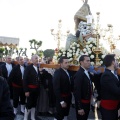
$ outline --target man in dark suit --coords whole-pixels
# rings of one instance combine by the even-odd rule
[[[70,76],[67,70],[69,67],[69,62],[67,57],[62,57],[59,59],[60,67],[59,69],[55,71],[53,79],[53,86],[56,99],[56,110],[57,112],[55,116],[54,120],[64,120],[62,119],[66,120],[69,113],[71,101],[71,85]]]
[[[14,120],[14,116],[15,117],[13,112],[13,108],[10,102],[10,96],[9,87],[5,79],[6,78],[4,78],[0,76],[0,120]]]
[[[10,90],[10,95],[11,101],[12,103],[13,95],[13,91],[12,86],[9,82],[9,76],[14,66],[14,64],[12,64],[12,61],[11,56],[7,56],[6,59],[6,63],[1,66],[1,76],[5,78],[6,78],[7,82],[8,82]]]
[[[14,114],[17,114],[17,109],[19,102],[19,97],[20,99],[21,109],[21,113],[24,113],[25,103],[25,94],[23,88],[23,77],[25,68],[24,63],[23,57],[18,57],[18,62],[19,64],[14,67],[11,72],[9,78],[9,83],[11,83],[13,88],[13,100]]]
[[[88,71],[88,70],[90,66],[90,58],[86,55],[82,55],[79,60],[80,64],[81,65],[79,70],[77,72],[74,77],[74,92],[75,100],[76,108],[77,120],[87,120],[89,114],[90,108],[90,103],[92,92],[92,84],[90,74]]]
[[[28,120],[28,115],[31,111],[31,120],[35,120],[35,110],[36,106],[39,93],[40,78],[40,74],[37,64],[38,66],[38,57],[37,55],[33,55],[31,61],[32,59],[32,63],[34,63],[26,67],[24,74],[23,80],[25,95],[27,98],[26,108],[25,111],[24,120]]]
[[[118,66],[116,65],[118,65],[114,57],[116,56],[113,54],[108,54],[110,55],[106,55],[103,61],[103,62],[106,67],[105,71],[102,76],[100,81],[101,85],[101,103],[100,101],[101,108],[102,120],[117,120],[118,114],[118,106],[120,99],[120,82],[118,77],[115,73],[114,71],[115,71]]]

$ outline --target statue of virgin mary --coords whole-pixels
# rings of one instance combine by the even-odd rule
[[[90,6],[86,3],[88,3],[88,0],[83,1],[84,3],[81,8],[77,11],[74,17],[75,25],[75,32],[78,28],[78,26],[81,21],[87,22],[87,20],[86,16],[91,15],[92,15],[91,11],[90,10]]]
[[[73,42],[77,42],[78,41],[79,42],[81,47],[83,48],[84,46],[84,40],[87,36],[87,38],[91,36],[91,34],[86,34],[85,36],[81,34],[83,33],[81,32],[80,31],[81,28],[79,28],[80,26],[81,20],[84,24],[84,22],[87,22],[87,20],[86,16],[91,15],[91,13],[89,5],[87,4],[88,0],[85,0],[83,5],[82,6],[76,13],[74,17],[75,25],[75,31],[76,35],[70,34],[68,36],[66,41],[66,45],[65,48],[68,49],[70,48],[70,44]]]

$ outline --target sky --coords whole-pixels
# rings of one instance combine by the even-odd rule
[[[65,34],[67,30],[71,30],[69,31],[74,34],[74,28],[75,24],[74,23],[74,19],[73,19],[75,14],[78,10],[83,4],[82,0],[0,0],[0,36],[15,37],[19,38],[20,40],[19,47],[28,48],[29,48],[29,40],[34,39],[43,41],[43,43],[41,49],[45,50],[46,49],[51,48],[49,49],[54,49],[58,46],[56,42],[51,34],[50,29],[55,28],[53,29],[57,30],[58,20],[61,19],[62,21],[62,30],[64,34]],[[108,24],[112,24],[114,27],[114,34],[116,38],[120,33],[120,18],[119,13],[120,9],[119,4],[120,4],[120,0],[88,0],[88,3],[90,6],[91,11],[93,15],[94,19],[96,19],[96,12],[100,12],[101,13],[100,17],[100,21],[101,27],[106,28]],[[65,41],[66,40],[62,41],[62,45],[65,45]],[[120,44],[119,42],[117,46],[119,46]]]

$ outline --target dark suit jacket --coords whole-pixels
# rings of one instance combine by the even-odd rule
[[[30,92],[30,90],[28,86],[29,85],[40,85],[41,84],[40,73],[38,69],[38,74],[36,71],[33,66],[33,64],[32,64],[28,66],[27,66],[24,72],[23,83],[24,88],[25,92]]]
[[[63,94],[70,95],[71,93],[71,83],[68,76],[65,71],[61,68],[60,68],[56,70],[54,74],[53,81],[53,87],[56,98],[56,100],[60,102],[65,100],[63,98],[62,95]]]
[[[0,77],[0,120],[14,120],[14,116],[15,117],[13,112],[13,108],[10,101],[10,96],[9,87],[5,79],[5,78]]]
[[[84,100],[90,100],[91,96],[92,85],[91,84],[91,78],[90,80],[84,72],[84,69],[80,67],[80,68],[77,72],[74,77],[74,94],[77,107],[77,109],[84,109],[82,108],[82,104],[81,100],[83,99]]]
[[[16,65],[12,70],[9,77],[9,82],[12,84],[13,83],[19,86],[23,86],[22,73],[21,72],[20,65]],[[24,68],[25,70],[25,65]]]
[[[8,79],[8,72],[6,66],[6,64],[3,64],[1,67],[1,76],[7,79]],[[12,68],[16,65],[12,64]]]
[[[101,99],[106,100],[119,100],[120,98],[120,82],[116,77],[111,71],[111,70],[106,69],[102,76],[101,77],[100,84],[101,82]]]

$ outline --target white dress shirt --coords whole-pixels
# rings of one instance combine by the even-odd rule
[[[12,69],[12,64],[10,64],[6,63],[7,73],[8,71],[8,78]]]
[[[88,70],[87,70],[81,66],[84,70],[84,72],[87,76],[90,80],[90,77],[88,73]]]
[[[70,82],[70,76],[67,70],[62,68],[66,73],[68,75],[69,79]]]
[[[24,66],[21,66],[20,64],[20,69],[22,74],[22,78],[23,80],[24,70]]]
[[[71,83],[70,78],[70,76],[67,70],[63,68],[62,68],[66,73],[68,75],[70,83]],[[65,103],[65,101],[61,101],[60,103],[61,105]]]
[[[119,80],[118,76],[117,76],[113,70],[110,71],[115,75],[115,77]]]
[[[37,66],[35,66],[33,65],[34,68],[37,73],[38,73],[38,69]]]
[[[88,71],[89,70],[87,70],[81,66],[84,70],[84,72],[90,81],[90,84],[92,84]]]

